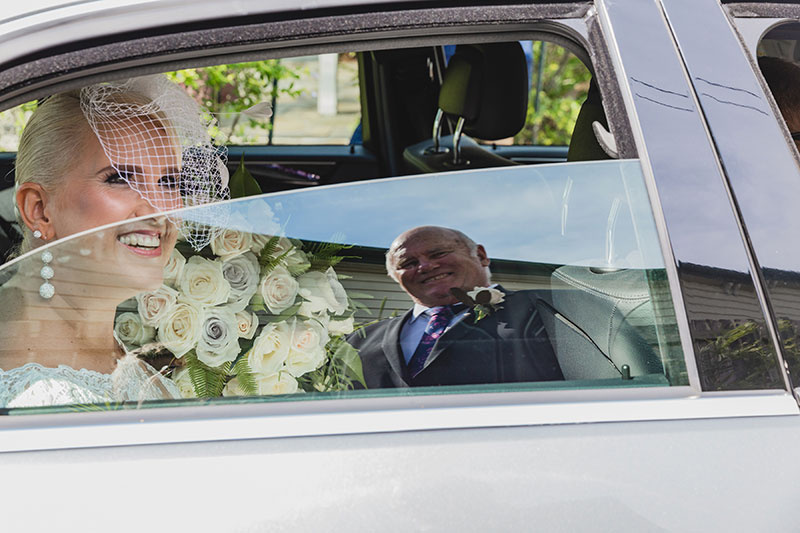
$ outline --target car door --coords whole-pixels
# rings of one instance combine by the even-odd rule
[[[347,294],[370,293],[360,317],[406,312],[411,302],[383,270],[384,254],[398,232],[416,224],[455,226],[485,244],[493,262],[493,278],[504,287],[541,294],[536,304],[566,379],[552,382],[505,382],[206,398],[161,402],[6,409],[0,423],[0,462],[7,481],[0,489],[8,527],[225,530],[310,528],[483,530],[487,529],[600,530],[786,529],[794,525],[784,511],[797,497],[792,449],[783,444],[799,435],[798,407],[783,361],[759,261],[764,252],[748,239],[749,215],[733,201],[735,184],[717,142],[707,96],[702,96],[680,36],[701,30],[668,17],[671,4],[599,1],[592,3],[454,7],[421,4],[395,6],[334,3],[320,11],[246,5],[253,20],[218,20],[208,14],[199,30],[185,20],[181,32],[140,23],[151,35],[127,39],[125,49],[140,64],[116,63],[116,69],[173,71],[199,63],[219,61],[239,50],[242,29],[272,35],[253,45],[252,54],[266,57],[294,45],[297,58],[348,50],[356,36],[370,51],[447,44],[455,34],[465,41],[512,41],[557,27],[583,45],[592,61],[609,128],[588,125],[619,159],[457,171],[271,193],[230,201],[231,217],[218,226],[259,235],[284,234],[312,250],[324,243],[351,247],[334,267]],[[67,86],[89,83],[102,64],[78,47],[82,65],[67,73],[46,57],[19,65],[40,70],[38,79],[7,66],[4,106]],[[79,259],[82,238],[93,239],[96,232],[51,245],[55,256]],[[42,267],[36,251],[15,261],[18,272]],[[727,19],[709,1],[703,32]],[[203,49],[186,45],[189,31],[205,32],[212,42]]]

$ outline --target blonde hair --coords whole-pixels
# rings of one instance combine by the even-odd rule
[[[76,165],[92,131],[81,109],[79,90],[54,95],[41,103],[32,114],[21,136],[15,164],[15,188],[24,183],[38,183],[48,192],[56,189],[61,178]],[[24,253],[32,248],[32,233],[22,220],[15,198],[15,207],[16,215],[23,237],[17,253]]]
[[[89,140],[96,137],[81,106],[81,90],[76,90],[54,95],[40,104],[32,114],[21,136],[15,164],[15,188],[24,183],[39,183],[48,193],[56,190],[65,174],[69,173],[80,159]],[[32,231],[24,224],[15,198],[15,209],[17,221],[23,236],[22,244],[8,256],[13,257],[34,248]],[[138,92],[130,92],[113,95],[108,101],[137,105],[148,105],[153,101]],[[163,129],[168,130],[169,124],[162,112],[156,110],[151,116]]]

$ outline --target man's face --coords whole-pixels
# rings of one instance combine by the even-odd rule
[[[479,245],[473,253],[457,236],[444,229],[427,228],[420,230],[411,230],[398,237],[393,244],[390,253],[390,263],[396,280],[415,302],[430,307],[453,304],[458,301],[450,292],[450,288],[460,288],[466,291],[490,284],[486,268],[490,263],[483,246]]]

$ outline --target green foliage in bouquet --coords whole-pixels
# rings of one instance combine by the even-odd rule
[[[336,242],[307,242],[274,235],[263,235],[231,229],[220,229],[209,245],[197,252],[185,243],[178,243],[165,269],[164,285],[156,291],[137,295],[137,313],[122,313],[117,320],[117,334],[132,348],[142,348],[142,353],[157,352],[169,354],[175,367],[171,376],[184,397],[211,397],[351,390],[356,382],[365,387],[361,362],[356,350],[346,342],[345,337],[359,327],[354,323],[355,310],[366,308],[348,295],[333,267],[346,257],[342,252],[350,247]],[[261,190],[242,162],[229,181],[233,198],[258,194]]]

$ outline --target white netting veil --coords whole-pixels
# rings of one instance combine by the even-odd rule
[[[186,206],[202,205],[229,198],[226,149],[213,146],[209,132],[211,121],[196,102],[180,87],[162,75],[154,75],[117,82],[97,84],[81,89],[81,107],[111,164],[120,177],[155,209],[165,211]],[[225,220],[206,220],[202,223],[167,215],[179,228],[185,239],[197,250],[209,243]],[[223,217],[226,210],[214,209],[215,217]]]

